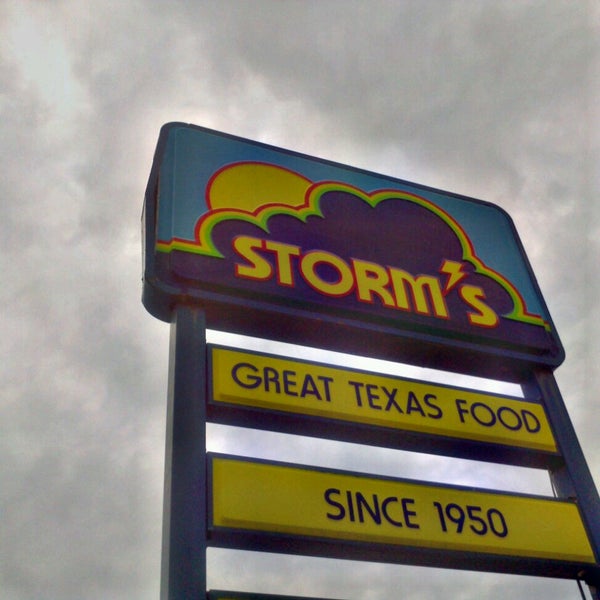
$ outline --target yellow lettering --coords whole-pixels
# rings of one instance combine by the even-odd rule
[[[273,270],[269,262],[265,260],[262,256],[255,252],[255,249],[263,249],[263,242],[261,239],[247,236],[238,236],[233,241],[233,247],[237,254],[250,264],[245,264],[235,263],[235,272],[237,276],[253,279],[262,280],[267,280],[272,276]]]
[[[342,297],[354,292],[359,302],[372,303],[380,301],[383,306],[417,313],[443,319],[449,319],[449,312],[439,278],[431,275],[413,275],[407,271],[394,267],[387,267],[371,261],[352,258],[350,264],[334,253],[316,249],[304,252],[300,246],[248,236],[238,236],[233,241],[233,249],[242,260],[234,264],[237,277],[266,281],[276,275],[279,286],[294,287],[299,272],[307,283],[318,293],[333,297]],[[470,324],[481,327],[497,327],[500,318],[487,302],[484,290],[480,287],[471,285],[457,286],[460,298],[469,308],[466,313]],[[459,269],[452,266],[445,271],[453,276],[461,273]],[[265,253],[271,253],[271,257],[265,257]],[[455,278],[454,286],[459,281]]]
[[[313,250],[304,255],[300,263],[300,270],[307,283],[316,290],[326,295],[339,297],[346,295],[353,289],[354,283],[354,278],[351,270],[347,263],[335,254],[318,250]],[[333,282],[323,280],[316,272],[316,268],[318,264],[327,264],[337,272],[338,280]]]
[[[278,279],[279,284],[286,286],[293,286],[294,284],[291,261],[291,256],[300,256],[300,247],[270,240],[265,242],[265,249],[272,251],[276,254]]]
[[[468,312],[467,315],[471,324],[486,327],[494,327],[498,324],[499,318],[492,308],[481,300],[486,297],[483,289],[477,286],[463,285],[460,289],[460,297],[472,308],[477,312]]]
[[[389,268],[396,301],[396,306],[402,310],[411,310],[411,304],[407,292],[407,288],[410,289],[415,311],[420,314],[428,315],[431,313],[430,302],[432,306],[434,315],[440,318],[448,318],[448,310],[442,292],[439,281],[436,277],[431,276],[421,275],[414,277],[409,273],[403,270],[395,268]]]
[[[392,295],[386,287],[390,282],[389,274],[385,268],[378,264],[356,259],[352,259],[356,281],[358,297],[361,301],[372,303],[373,299],[373,294],[377,295],[386,307],[395,307],[395,303]]]

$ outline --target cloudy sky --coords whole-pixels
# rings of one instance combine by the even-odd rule
[[[159,128],[168,121],[189,122],[497,203],[513,216],[568,356],[556,375],[593,476],[600,483],[600,385],[597,301],[599,295],[600,163],[600,5],[593,0],[487,0],[310,1],[0,0],[0,213],[3,316],[0,323],[2,389],[0,399],[0,585],[4,599],[148,599],[159,595],[169,325],[152,318],[141,305],[140,213]],[[357,600],[364,598],[555,599],[580,597],[573,581],[209,550],[209,587]],[[498,489],[550,494],[547,473],[247,431],[209,425],[208,442],[210,449],[320,465]],[[209,333],[212,340],[344,363],[343,357]],[[376,364],[378,371],[402,372],[392,365]]]

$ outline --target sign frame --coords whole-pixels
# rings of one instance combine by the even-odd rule
[[[444,455],[453,457],[536,468],[551,468],[561,463],[558,450],[541,449],[530,446],[480,440],[458,435],[444,435],[441,431],[436,433],[401,427],[395,427],[325,416],[325,409],[317,415],[293,410],[279,410],[260,402],[260,391],[252,394],[254,402],[234,402],[216,397],[216,379],[227,375],[215,373],[214,352],[230,352],[246,356],[320,369],[324,372],[348,373],[373,379],[377,377],[404,385],[429,386],[431,390],[441,390],[474,397],[502,399],[525,406],[530,405],[540,409],[545,418],[544,424],[553,438],[549,421],[541,403],[500,394],[493,394],[460,387],[426,382],[404,377],[386,375],[360,369],[328,365],[314,361],[296,358],[292,359],[268,353],[213,344],[208,344],[208,369],[207,416],[213,422],[228,425],[269,430],[278,432],[309,436],[409,451]]]
[[[587,583],[600,584],[600,568],[586,527],[580,513],[581,525],[585,531],[595,562],[588,562],[516,555],[404,544],[376,543],[370,540],[336,538],[249,529],[215,525],[214,490],[214,460],[228,460],[253,464],[304,470],[309,473],[318,473],[338,476],[363,477],[371,481],[402,483],[455,492],[491,495],[502,497],[520,498],[567,504],[577,507],[576,503],[549,497],[468,488],[463,486],[435,484],[398,478],[286,463],[208,452],[207,457],[207,514],[208,542],[210,546],[233,549],[251,549],[261,551],[387,563],[467,570],[574,579],[580,579],[584,573]]]

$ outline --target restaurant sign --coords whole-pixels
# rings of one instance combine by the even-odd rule
[[[173,305],[181,301],[199,304],[206,310],[210,326],[248,334],[268,334],[279,340],[314,342],[347,351],[371,349],[371,354],[398,358],[398,351],[439,363],[431,366],[451,366],[467,357],[493,356],[555,367],[563,361],[562,347],[510,217],[495,205],[287,151],[194,126],[172,123],[162,128],[145,201],[145,235],[144,304],[156,316],[169,322]],[[431,350],[441,345],[455,350],[450,363]],[[381,334],[387,342],[371,348],[373,334]]]

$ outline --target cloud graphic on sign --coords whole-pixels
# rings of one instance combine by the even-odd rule
[[[349,195],[360,200],[372,210],[389,201],[407,203],[414,208],[419,207],[435,218],[435,225],[443,224],[443,230],[450,230],[460,246],[458,260],[446,260],[438,270],[447,276],[446,293],[466,276],[466,267],[472,273],[488,278],[500,286],[512,300],[512,309],[504,313],[504,317],[533,325],[542,326],[549,330],[550,326],[541,316],[529,313],[519,292],[512,283],[499,273],[485,265],[476,255],[470,239],[457,221],[437,205],[415,194],[395,189],[383,189],[368,193],[348,184],[335,181],[314,182],[295,172],[276,165],[256,162],[243,162],[229,165],[216,172],[210,180],[206,189],[206,203],[209,209],[196,223],[194,242],[177,239],[159,245],[161,251],[181,250],[209,257],[222,258],[222,254],[214,243],[213,233],[219,224],[237,221],[258,227],[269,235],[273,217],[286,216],[303,223],[312,217],[324,219],[328,216],[323,213],[323,199],[339,193]],[[359,230],[363,221],[356,223]],[[349,238],[358,239],[349,233]]]

